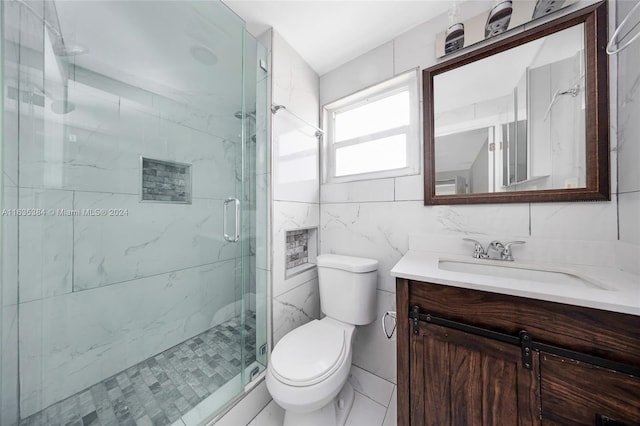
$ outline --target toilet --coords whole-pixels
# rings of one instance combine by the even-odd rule
[[[326,316],[320,320],[314,320],[289,332],[274,347],[267,370],[266,385],[274,401],[285,410],[284,426],[343,426],[353,403],[354,390],[347,382],[352,360],[352,345],[358,325],[364,325],[374,322],[376,313],[377,260],[330,254],[317,256],[317,262],[321,310]]]

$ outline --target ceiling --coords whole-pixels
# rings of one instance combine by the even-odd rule
[[[257,37],[271,26],[293,47],[318,74],[322,75],[405,32],[410,29],[439,15],[447,12],[451,5],[452,0],[416,0],[412,1],[392,0],[354,0],[350,1],[306,0],[275,1],[271,0],[224,0],[225,4],[238,14],[247,24],[247,30]]]

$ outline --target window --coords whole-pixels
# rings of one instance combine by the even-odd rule
[[[417,71],[413,70],[324,106],[324,126],[326,130],[324,165],[325,181],[334,183],[358,180],[415,174],[419,173],[419,153],[420,149],[419,132],[419,109]]]

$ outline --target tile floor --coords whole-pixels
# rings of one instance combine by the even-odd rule
[[[353,366],[348,380],[356,391],[354,403],[349,415],[344,426],[396,426],[397,422],[396,395],[396,385],[357,367]],[[284,410],[272,401],[246,426],[282,426],[284,418]]]
[[[239,336],[240,318],[236,317],[210,329],[186,341],[131,367],[20,422],[20,426],[58,425],[62,426],[169,425],[195,406],[240,372],[241,366],[241,356]],[[255,360],[255,314],[248,313],[245,325],[246,334],[247,366]]]

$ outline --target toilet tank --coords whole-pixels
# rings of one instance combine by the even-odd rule
[[[330,254],[317,255],[320,299],[322,312],[330,317],[346,323],[357,325],[364,325],[373,322],[376,316],[377,275],[378,260]]]

